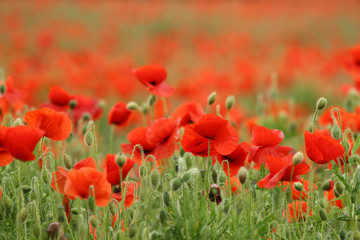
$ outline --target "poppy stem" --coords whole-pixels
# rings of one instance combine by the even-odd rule
[[[208,156],[206,162],[205,170],[206,172],[206,176],[204,182],[205,180],[206,192],[208,189],[208,185],[209,169],[210,154],[211,144],[211,139],[209,139],[208,150]]]
[[[319,110],[317,109],[316,108],[313,118],[311,130],[311,133],[314,133],[316,121],[316,118]]]
[[[164,114],[166,117],[168,115],[167,108],[166,100],[165,97],[162,97],[163,104]]]
[[[93,142],[94,146],[93,144],[94,152],[94,156],[97,168],[98,170],[99,168],[99,167],[97,155],[97,144],[96,140],[95,127],[95,123],[92,121],[89,122],[89,123],[91,126],[91,131],[93,135],[94,143]]]
[[[19,206],[18,211],[18,223],[16,229],[17,227],[17,235],[16,233],[17,239],[20,239],[22,234],[22,224],[20,221],[21,215],[21,211],[23,208],[23,194],[22,189],[21,172],[21,163],[20,161],[16,161],[17,165],[18,175],[19,189],[19,193],[18,206]]]

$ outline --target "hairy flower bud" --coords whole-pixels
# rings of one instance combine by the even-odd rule
[[[295,182],[294,184],[294,188],[298,191],[302,191],[303,189],[303,184],[299,182]]]
[[[89,221],[90,223],[93,228],[97,228],[99,226],[99,222],[96,216],[94,215],[92,215],[89,219]]]
[[[214,168],[211,173],[211,178],[212,176],[213,183],[217,183],[217,179],[218,175],[216,170]]]
[[[88,130],[85,134],[84,140],[85,138],[85,144],[90,147],[93,143],[94,142],[94,138],[93,134],[89,131]]]
[[[225,183],[225,182],[227,178],[227,177],[224,171],[221,171],[219,177],[219,183]]]
[[[338,181],[337,183],[336,181],[335,188],[335,192],[340,195],[341,195],[343,194],[345,190],[345,186],[342,182]]]
[[[316,104],[316,109],[319,111],[323,110],[327,105],[327,99],[323,97],[322,97],[320,98],[319,98]]]
[[[208,101],[207,99],[208,103],[209,107],[211,105],[216,101],[216,96],[217,98],[216,92],[212,92],[208,97]]]
[[[185,174],[183,175],[181,180],[183,184],[184,183],[185,183],[189,181],[191,176],[189,172],[185,172],[187,173],[183,173]]]
[[[163,200],[164,204],[168,207],[170,206],[170,196],[169,192],[165,191],[163,194]]]
[[[69,171],[72,167],[71,158],[68,154],[64,153],[62,157],[63,163],[66,169],[67,168]]]
[[[139,107],[137,103],[132,101],[127,104],[127,109],[131,111],[139,109]]]
[[[226,108],[228,111],[231,110],[232,106],[233,107],[235,103],[235,97],[233,95],[229,95],[231,96],[228,96],[225,103],[226,107]]]
[[[327,219],[327,214],[324,209],[320,209],[319,212],[320,217],[322,221],[326,221]]]
[[[302,162],[304,158],[304,156],[302,152],[300,151],[298,151],[293,157],[293,165],[295,166]]]
[[[126,157],[125,154],[121,153],[118,153],[116,156],[116,161],[117,165],[121,168],[125,165],[126,161]]]
[[[153,189],[155,189],[159,186],[160,180],[160,174],[158,170],[156,169],[155,169],[151,172],[150,177],[150,182]]]
[[[332,136],[335,140],[339,140],[341,135],[341,131],[338,125],[335,124],[332,128],[331,130],[331,134]]]
[[[241,184],[244,184],[245,183],[247,179],[249,174],[248,173],[248,169],[247,171],[246,167],[242,167],[239,169],[238,176],[239,180]]]
[[[178,177],[174,179],[171,184],[172,191],[177,191],[181,186],[182,185],[181,178]]]

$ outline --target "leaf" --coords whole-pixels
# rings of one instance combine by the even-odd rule
[[[358,149],[359,149],[360,145],[360,133],[357,137],[357,138],[355,142],[351,151],[351,155],[355,154]]]

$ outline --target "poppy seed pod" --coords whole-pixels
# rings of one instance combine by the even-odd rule
[[[226,108],[228,111],[231,110],[232,106],[233,107],[235,103],[235,97],[233,95],[229,95],[231,96],[228,96],[225,103],[226,107]]]
[[[133,101],[130,102],[126,104],[128,105],[126,106],[128,110],[132,111],[135,110],[139,109],[139,107],[137,103]]]
[[[304,158],[304,156],[302,152],[300,151],[298,151],[293,157],[293,165],[295,166],[302,162]]]
[[[339,140],[341,135],[341,132],[339,126],[335,124],[332,128],[331,130],[331,134],[332,136],[335,140]]]
[[[158,170],[156,169],[155,169],[151,172],[150,177],[150,182],[153,189],[155,189],[159,186],[160,180],[160,174]]]
[[[319,111],[323,110],[327,105],[327,99],[323,97],[322,97],[320,98],[319,98],[316,104],[316,109]]]
[[[88,130],[85,134],[85,144],[90,147],[93,143],[94,142],[94,138],[92,133],[89,131]]]
[[[241,184],[244,184],[246,181],[248,177],[248,172],[246,168],[247,167],[241,167],[238,173],[238,177]]]
[[[217,95],[216,92],[212,92],[208,97],[207,102],[208,100],[208,105],[211,106],[216,100]]]
[[[70,109],[74,109],[77,105],[77,101],[75,100],[71,100],[70,99],[69,104]]]
[[[125,154],[121,153],[119,153],[116,155],[116,159],[115,159],[118,166],[121,168],[124,166],[126,162],[126,158]]]
[[[335,192],[339,194],[340,195],[342,195],[343,194],[345,190],[345,186],[342,182],[338,181],[337,183],[336,181],[335,188]]]

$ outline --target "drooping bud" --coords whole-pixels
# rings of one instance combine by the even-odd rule
[[[128,232],[127,234],[130,239],[135,238],[135,237],[137,233],[137,228],[135,224],[131,224],[128,228]]]
[[[70,99],[69,104],[70,109],[74,109],[77,105],[77,101],[75,100],[71,100]]]
[[[121,153],[118,153],[116,156],[116,161],[117,165],[121,168],[125,165],[126,161],[126,157],[125,154]]]
[[[331,132],[331,134],[334,139],[336,140],[340,139],[341,135],[341,131],[338,125],[336,124],[332,127]]]
[[[161,224],[164,224],[167,218],[166,213],[162,208],[159,213],[159,219]]]
[[[341,229],[339,233],[339,236],[341,240],[345,240],[347,235],[347,234],[346,230],[342,229]]]
[[[242,167],[239,169],[238,176],[239,180],[241,184],[244,184],[246,181],[248,177],[248,169],[247,171],[246,167]]]
[[[320,98],[319,98],[316,104],[316,109],[319,111],[323,110],[327,105],[327,99],[323,97],[322,97]]]
[[[148,102],[147,102],[149,107],[153,106],[156,101],[156,96],[154,95],[150,95],[148,98]]]
[[[189,181],[191,176],[189,172],[185,172],[187,173],[183,173],[185,174],[183,175],[181,180],[183,184],[184,183],[185,183]]]
[[[337,183],[336,181],[335,188],[335,194],[336,196],[336,192],[339,196],[343,194],[345,190],[345,186],[342,182],[338,181]]]
[[[319,212],[320,217],[322,221],[326,221],[327,219],[327,214],[324,209],[320,209]]]
[[[208,105],[211,106],[216,100],[216,95],[217,97],[216,92],[212,92],[208,97],[208,101],[207,99],[208,103]]]
[[[218,180],[219,178],[219,183],[225,183],[225,182],[227,178],[227,177],[224,171],[221,171]]]
[[[29,197],[30,201],[37,201],[37,194],[35,189],[32,189],[30,192],[30,193]]]
[[[299,182],[295,182],[294,184],[294,188],[298,191],[302,191],[303,189],[303,184]]]
[[[127,109],[131,111],[139,109],[139,107],[137,103],[132,101],[127,104]]]
[[[216,184],[212,184],[210,188],[209,195],[209,197],[211,202],[215,202],[215,200],[218,206],[220,204],[222,200],[221,196],[221,192],[219,186]]]
[[[218,175],[216,170],[214,168],[211,173],[211,178],[212,176],[213,183],[217,183],[217,179]]]
[[[37,220],[33,225],[32,228],[32,233],[36,239],[39,239],[40,237],[41,231],[41,227],[39,223],[38,222]]]
[[[153,189],[155,189],[159,186],[160,180],[160,175],[159,171],[156,168],[151,172],[150,177],[150,182]]]
[[[231,96],[228,96],[225,103],[227,111],[231,110],[232,106],[233,107],[235,103],[235,97],[233,95],[229,95]]]
[[[89,131],[88,130],[85,134],[84,140],[85,138],[85,144],[90,147],[93,143],[94,142],[94,138],[92,133]]]
[[[169,192],[165,191],[163,194],[163,200],[164,204],[168,207],[170,206],[170,196]]]
[[[146,173],[146,167],[143,165],[141,165],[139,169],[139,174],[142,179],[145,175]]]
[[[63,163],[66,169],[67,168],[69,171],[72,167],[71,158],[68,154],[64,153],[62,157]]]
[[[174,179],[171,184],[172,191],[177,191],[181,186],[182,185],[181,178],[178,177]]]
[[[327,180],[322,186],[322,190],[327,191],[329,191],[333,186],[333,181],[331,180]]]
[[[27,219],[28,212],[26,207],[24,208],[20,211],[19,219],[21,224],[22,223]]]
[[[90,223],[93,228],[97,228],[99,226],[99,222],[96,216],[94,215],[92,215],[89,219],[89,221]]]
[[[27,193],[32,189],[31,186],[27,185],[22,185],[22,190],[25,195]]]
[[[43,169],[41,172],[42,180],[43,178],[44,183],[49,184],[50,184],[51,179],[49,171],[47,169]]]
[[[304,156],[302,152],[300,151],[298,151],[293,157],[293,165],[295,166],[302,162],[304,158]]]

